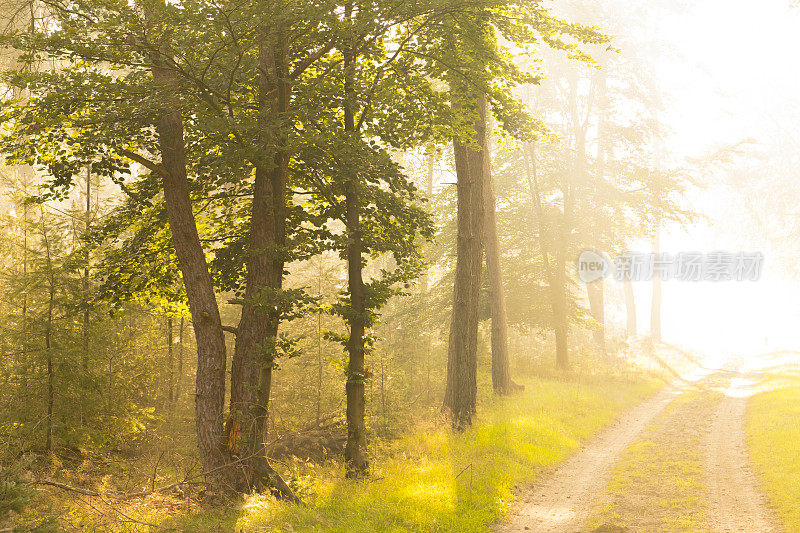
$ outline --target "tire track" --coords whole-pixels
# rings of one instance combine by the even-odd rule
[[[761,533],[781,531],[763,495],[747,454],[745,435],[745,414],[747,402],[760,378],[759,374],[741,370],[741,358],[728,360],[721,370],[708,370],[685,381],[680,380],[620,418],[613,426],[605,430],[572,457],[519,495],[520,506],[494,529],[499,533],[533,531],[545,533],[566,533],[582,531],[591,514],[603,500],[612,470],[622,453],[643,434],[645,430],[668,405],[701,378],[705,378],[699,388],[724,393],[723,398],[714,409],[710,422],[705,418],[699,442],[704,471],[701,476],[707,498],[707,531]],[[623,527],[618,531],[636,531],[636,524],[628,524],[631,528]],[[693,420],[680,423],[692,424]]]
[[[535,486],[523,492],[519,499],[525,503],[513,514],[508,517],[509,521],[498,525],[496,532],[501,533],[528,531],[562,533],[579,531],[592,509],[598,495],[603,493],[612,467],[619,456],[666,406],[686,388],[687,382],[681,381],[664,390],[623,416],[611,427],[605,430],[597,437]]]
[[[714,531],[760,533],[781,531],[767,504],[751,465],[747,450],[745,431],[746,405],[760,379],[760,374],[739,371],[732,380],[718,409],[709,435],[706,454],[706,483],[709,493],[709,528]]]

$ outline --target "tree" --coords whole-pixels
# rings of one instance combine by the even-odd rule
[[[78,165],[92,164],[95,171],[118,182],[129,192],[138,188],[124,185],[124,176],[131,173],[126,159],[136,162],[149,171],[134,202],[150,202],[160,191],[164,191],[164,211],[169,221],[176,260],[184,283],[198,348],[197,405],[198,440],[207,473],[219,483],[237,487],[260,483],[273,476],[263,454],[264,420],[271,368],[276,357],[276,325],[287,309],[284,305],[275,306],[264,300],[293,302],[279,293],[284,259],[281,230],[285,225],[285,172],[287,164],[284,135],[271,136],[275,122],[293,122],[276,103],[286,102],[285,88],[273,88],[274,79],[285,85],[284,69],[292,65],[297,77],[310,65],[307,43],[296,43],[290,63],[273,64],[276,43],[284,44],[280,32],[254,35],[242,29],[253,21],[251,6],[264,21],[279,13],[283,22],[304,24],[306,13],[271,5],[243,6],[234,10],[207,7],[201,2],[188,2],[179,6],[148,2],[141,11],[134,5],[113,2],[101,7],[78,1],[53,4],[50,8],[60,23],[38,34],[43,43],[42,53],[83,59],[36,76],[36,102],[18,106],[19,113],[43,111],[39,117],[51,132],[85,141],[64,153],[37,154],[19,145],[18,157],[47,168],[53,176],[52,191],[69,188]],[[242,215],[251,222],[225,244],[238,245],[249,232],[249,251],[224,279],[236,286],[243,274],[242,315],[232,373],[232,406],[225,440],[222,436],[225,388],[225,342],[215,286],[194,216],[197,175],[208,171],[208,161],[199,156],[212,143],[236,161],[202,192],[209,195],[214,187],[229,185],[251,190],[253,211]],[[72,91],[53,116],[40,107],[42,99],[57,99],[58,81],[77,87],[90,79],[84,90]],[[222,25],[235,34],[218,49],[203,36],[222,35]],[[66,124],[59,115],[63,109],[97,119]],[[31,51],[29,36],[22,34],[13,43],[24,51]],[[203,63],[208,78],[201,81],[192,75],[200,70],[195,62]],[[264,475],[235,475],[231,472],[244,468]],[[181,54],[177,44],[193,47],[193,54]],[[11,84],[28,84],[23,71]],[[221,108],[216,97],[226,91],[229,97]],[[249,91],[254,79],[260,89],[257,96]],[[248,115],[253,101],[260,112]],[[120,68],[110,71],[103,66],[107,63]],[[249,51],[260,50],[255,61]]]
[[[443,42],[463,58],[446,57],[458,67],[449,69],[446,80],[455,96],[454,106],[472,111],[473,128],[468,128],[468,134],[455,140],[454,148],[458,181],[458,246],[448,364],[448,379],[444,406],[451,413],[455,427],[463,427],[469,424],[474,413],[477,393],[476,374],[478,303],[484,232],[483,223],[484,197],[490,170],[487,137],[487,112],[490,107],[505,130],[520,138],[530,138],[535,130],[535,123],[511,95],[511,88],[523,83],[535,84],[540,80],[536,76],[523,74],[518,65],[509,61],[507,51],[498,44],[498,36],[521,47],[541,39],[553,48],[571,51],[577,58],[582,56],[576,44],[566,44],[561,38],[568,36],[582,43],[602,42],[606,39],[591,29],[565,23],[553,17],[535,1],[504,6],[510,11],[504,13],[502,7],[493,12],[486,6],[463,17]],[[512,12],[519,24],[509,23],[505,15]],[[499,260],[493,273],[499,275]],[[498,370],[503,356],[498,353]]]
[[[347,2],[343,7],[336,52],[324,60],[317,81],[308,85],[313,91],[305,95],[306,101],[327,102],[332,94],[343,95],[335,105],[319,105],[319,115],[313,124],[316,132],[296,159],[305,190],[311,192],[326,226],[327,237],[347,264],[348,289],[332,310],[347,321],[347,335],[328,335],[344,345],[348,355],[346,375],[347,431],[345,458],[348,476],[362,476],[368,471],[366,423],[366,382],[371,376],[365,360],[375,344],[371,332],[385,303],[420,272],[421,265],[418,242],[433,235],[429,217],[419,205],[420,198],[415,187],[389,153],[389,148],[405,148],[426,140],[447,124],[446,96],[433,88],[422,63],[414,57],[415,37],[423,27],[444,16],[440,9],[417,5]],[[371,258],[376,259],[383,255],[390,255],[394,264],[365,280],[365,272]],[[344,226],[344,236],[337,235],[336,221]]]
[[[484,149],[488,148],[486,125],[487,102],[485,97],[480,97],[476,100],[478,117],[475,123],[473,140],[476,147],[472,148],[457,139],[453,141],[457,176],[458,209],[457,214],[458,219],[457,254],[453,295],[453,303],[448,352],[447,387],[445,394],[444,405],[453,418],[453,424],[460,428],[470,424],[476,409],[477,389],[477,351],[478,301],[481,281],[484,195]]]
[[[20,129],[43,125],[22,141],[8,139],[7,150],[51,173],[50,194],[56,195],[71,185],[78,164],[91,164],[96,173],[115,180],[129,197],[115,223],[106,227],[104,238],[116,244],[120,266],[111,282],[136,284],[145,293],[184,297],[170,284],[178,268],[191,314],[198,348],[196,429],[206,472],[218,485],[250,490],[269,480],[282,496],[291,497],[289,489],[276,478],[265,458],[266,420],[272,371],[280,355],[292,353],[291,341],[277,333],[280,322],[302,315],[309,300],[302,289],[283,290],[284,264],[332,247],[350,259],[351,285],[338,310],[351,324],[347,342],[352,364],[348,374],[353,428],[363,424],[364,353],[371,342],[366,334],[382,304],[419,269],[415,238],[430,233],[426,214],[414,204],[417,193],[388,154],[388,146],[409,146],[433,135],[425,109],[444,109],[445,94],[431,89],[426,65],[404,52],[427,23],[424,17],[446,17],[452,5],[441,10],[391,3],[337,9],[337,2],[310,5],[294,2],[212,7],[202,2],[146,3],[141,10],[122,1],[97,8],[78,0],[51,6],[60,23],[36,35],[47,55],[81,59],[33,76],[17,71],[10,82],[35,86],[33,99],[10,111]],[[166,244],[168,266],[157,270],[163,283],[140,283],[142,265],[130,261],[144,240],[152,251],[155,243]],[[364,281],[362,262],[366,256],[393,253],[398,267],[374,280]],[[223,326],[217,297],[229,290],[243,310],[238,327]],[[227,417],[222,402],[225,395],[225,330],[236,336],[231,372],[231,403]],[[354,431],[357,451],[354,472],[365,470],[363,431]],[[132,236],[123,220],[147,215],[134,223],[139,231]],[[54,148],[66,139],[77,139],[65,153]],[[28,35],[13,41],[19,48],[30,51]],[[402,84],[387,74],[405,71]],[[50,151],[33,150],[34,144],[44,142]],[[169,221],[169,242],[160,224]],[[339,221],[346,225],[343,237],[335,226]],[[412,97],[398,103],[398,91]],[[398,51],[386,51],[389,43],[399,44]],[[288,183],[296,178],[299,193]],[[137,173],[131,161],[146,169]]]
[[[485,188],[483,192],[484,208],[484,250],[489,289],[491,319],[492,367],[492,382],[495,393],[502,394],[507,394],[521,388],[511,379],[510,360],[508,344],[508,330],[500,246],[498,236],[496,216],[496,203],[492,176],[490,143],[486,142],[483,153],[484,157],[483,180]]]
[[[565,264],[570,242],[568,238],[568,216],[572,211],[572,193],[570,185],[561,178],[557,185],[562,199],[561,208],[548,208],[544,204],[538,169],[536,143],[532,142],[523,148],[526,177],[538,225],[538,242],[548,288],[552,318],[551,322],[554,332],[556,348],[556,364],[563,369],[567,369],[569,365],[568,344],[569,311],[568,292]]]
[[[623,279],[623,285],[626,313],[626,333],[629,339],[634,339],[638,336],[637,326],[636,307],[633,289],[630,279]]]
[[[654,342],[661,342],[661,277],[659,272],[654,272],[652,282],[652,295],[651,304],[650,327],[650,335]],[[660,256],[661,251],[660,244],[659,225],[656,228],[656,234],[653,239],[653,252],[656,256]]]
[[[47,295],[46,314],[44,328],[44,347],[47,363],[46,413],[45,417],[46,431],[45,452],[50,455],[53,450],[52,432],[54,412],[54,362],[52,341],[53,333],[53,316],[55,300],[56,284],[50,240],[44,217],[44,212],[42,209],[41,220],[41,236],[44,247],[45,267],[45,273],[47,288]]]

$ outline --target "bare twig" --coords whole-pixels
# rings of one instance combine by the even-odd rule
[[[62,483],[50,480],[36,480],[30,483],[32,485],[44,485],[56,487],[65,490],[89,496],[100,496],[100,493],[96,491],[79,487],[75,487]]]

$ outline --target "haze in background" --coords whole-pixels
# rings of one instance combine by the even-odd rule
[[[703,0],[678,6],[653,6],[651,27],[630,29],[632,39],[655,39],[653,64],[664,93],[664,121],[669,129],[664,152],[669,165],[682,165],[688,159],[702,158],[723,148],[742,143],[740,159],[749,159],[744,183],[775,178],[776,197],[782,195],[780,180],[795,179],[796,170],[774,165],[782,151],[795,145],[798,139],[800,80],[800,9],[790,7],[790,0],[767,0],[757,3],[741,1]],[[663,286],[662,329],[664,339],[698,349],[757,353],[777,349],[800,348],[800,341],[794,333],[800,320],[800,289],[794,278],[793,242],[754,225],[747,203],[752,191],[730,182],[728,174],[737,171],[738,160],[717,171],[700,173],[706,189],[689,192],[692,207],[708,217],[686,228],[667,227],[662,234],[662,251],[672,253],[683,251],[762,251],[765,256],[765,268],[760,282],[665,282]],[[649,330],[651,285],[643,282],[634,284],[640,333]],[[766,217],[778,215],[779,206],[766,210]],[[640,250],[649,251],[651,243],[641,243]]]

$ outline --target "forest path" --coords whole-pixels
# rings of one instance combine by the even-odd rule
[[[779,531],[776,521],[769,510],[748,456],[745,431],[745,422],[747,401],[755,393],[757,384],[761,381],[761,373],[741,368],[732,378],[723,400],[719,405],[713,421],[706,445],[705,469],[706,475],[705,483],[709,492],[708,511],[708,527],[714,531],[727,532],[747,531],[755,533]]]
[[[668,387],[624,415],[539,483],[521,492],[518,496],[523,505],[507,518],[507,522],[499,524],[496,530],[500,533],[527,531],[562,533],[578,531],[593,509],[598,494],[602,494],[608,481],[610,472],[618,457],[662,410],[682,392],[688,383],[681,381]]]
[[[760,378],[757,373],[740,371],[742,360],[728,359],[719,371],[702,369],[685,379],[680,379],[623,416],[564,463],[531,487],[521,490],[518,496],[520,504],[495,530],[499,533],[524,531],[569,533],[591,530],[587,523],[609,499],[607,487],[620,457],[673,401],[692,390],[724,392],[724,396],[710,412],[697,411],[697,417],[710,417],[709,420],[681,420],[671,431],[680,434],[682,426],[699,428],[698,455],[703,456],[701,482],[705,485],[708,523],[697,531],[744,532],[779,531],[765,503],[747,456],[744,430],[746,402]],[[650,527],[643,518],[642,528],[637,528],[636,520],[620,527],[614,526],[600,527],[595,531],[645,531]],[[657,501],[643,502],[647,495],[635,494],[636,505],[657,505]],[[624,500],[614,504],[625,506]]]

